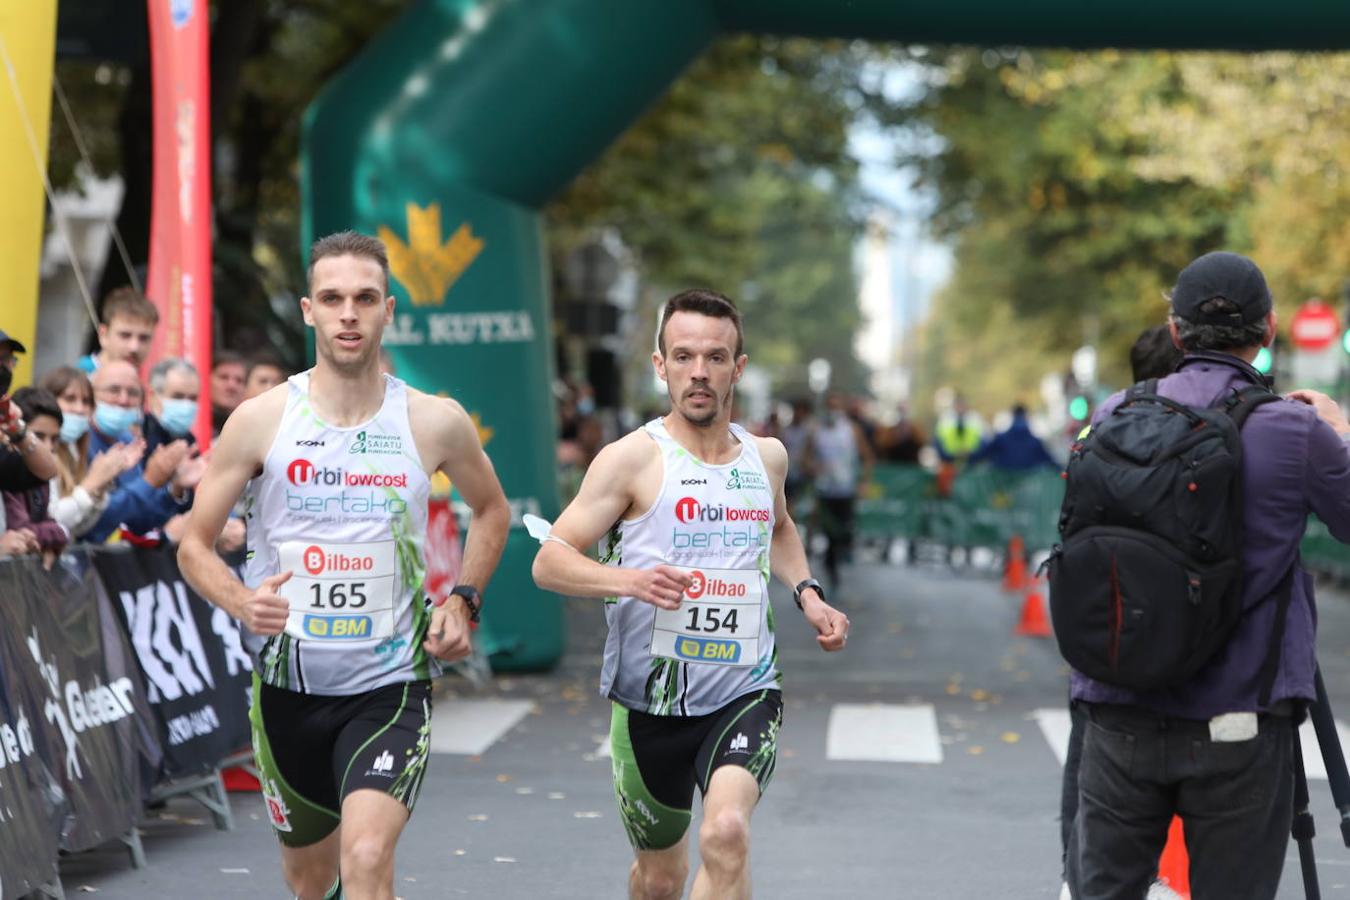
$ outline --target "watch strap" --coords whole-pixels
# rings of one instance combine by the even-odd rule
[[[449,595],[458,595],[464,600],[469,612],[469,620],[473,623],[480,622],[481,598],[476,588],[470,585],[457,584],[449,590]]]
[[[814,589],[823,602],[826,598],[825,592],[819,581],[814,578],[807,578],[796,585],[793,590],[793,594],[794,600],[799,609],[802,609],[801,593],[807,589]]]

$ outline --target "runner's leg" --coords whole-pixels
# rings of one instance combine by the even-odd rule
[[[326,900],[338,879],[338,863],[339,833],[335,831],[317,843],[303,847],[281,846],[283,875],[289,888],[299,900]]]
[[[390,794],[371,789],[361,789],[348,794],[342,803],[341,852],[341,865],[344,900],[393,900],[395,846],[410,815],[408,808]]]
[[[760,795],[760,784],[745,768],[733,765],[723,765],[715,771],[704,799],[704,815],[699,831],[699,850],[702,863],[695,879],[690,900],[748,900],[750,893],[749,849],[751,815]]]
[[[660,850],[639,850],[630,871],[629,886],[629,900],[677,900],[681,897],[688,874],[688,838],[687,833],[674,846]]]

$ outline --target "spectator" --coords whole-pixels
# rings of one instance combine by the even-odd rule
[[[1175,371],[1184,358],[1182,351],[1175,345],[1167,324],[1152,327],[1142,332],[1131,348],[1129,355],[1133,379],[1136,383],[1153,378],[1162,378]]]
[[[907,404],[902,402],[897,406],[897,420],[892,424],[878,430],[876,436],[876,447],[879,460],[890,463],[917,465],[925,440],[924,433],[909,415]]]
[[[245,379],[244,398],[250,399],[285,381],[288,375],[277,357],[269,352],[254,357],[247,367]]]
[[[49,482],[41,482],[23,489],[5,489],[3,495],[7,528],[31,531],[40,549],[49,565],[70,540],[70,534],[65,528],[51,518],[48,512]],[[45,446],[49,452],[54,451],[60,435],[62,412],[54,396],[42,388],[25,387],[14,392],[10,401],[22,411],[30,435]]]
[[[113,291],[105,298],[97,331],[99,350],[80,358],[77,365],[83,372],[92,373],[104,363],[113,360],[125,360],[139,369],[148,355],[159,316],[158,311],[152,303],[129,287],[123,287]]]
[[[940,417],[935,428],[935,447],[942,461],[959,463],[964,461],[981,446],[984,435],[984,424],[978,415],[970,410],[963,396],[958,394],[955,398],[951,412]]]
[[[80,538],[93,526],[106,507],[111,489],[122,472],[140,462],[144,451],[144,442],[140,440],[115,445],[91,461],[89,457],[89,421],[94,406],[93,389],[87,376],[77,368],[67,366],[48,372],[39,385],[54,396],[62,412],[60,438],[53,451],[59,474],[52,481],[48,506],[51,517],[61,524],[73,538]]]
[[[211,393],[213,428],[213,435],[218,435],[229,415],[243,401],[246,378],[246,368],[244,359],[240,354],[227,350],[221,350],[216,353],[211,372]]]
[[[861,428],[848,414],[845,399],[842,395],[831,393],[827,399],[827,410],[824,418],[812,431],[808,446],[809,464],[819,505],[818,510],[826,540],[825,561],[827,575],[833,588],[840,583],[840,563],[851,559],[856,499],[860,483],[869,480],[874,456]]]
[[[1059,464],[1030,429],[1025,405],[1018,404],[1012,408],[1012,421],[1008,428],[987,442],[968,457],[968,464],[987,462],[996,468],[1010,472],[1026,472],[1042,467],[1058,468]]]
[[[102,543],[122,525],[132,534],[145,534],[159,528],[175,514],[186,511],[191,501],[191,490],[200,479],[205,463],[200,457],[189,459],[187,442],[176,440],[159,447],[141,463],[127,469],[118,477],[117,486],[104,511],[87,534],[89,540]],[[93,376],[95,408],[90,435],[90,454],[95,457],[120,443],[126,443],[136,439],[142,414],[140,406],[143,394],[135,369],[127,362],[104,362]]]
[[[0,332],[0,396],[3,400],[3,407],[0,411],[0,492],[23,492],[41,485],[56,474],[56,463],[49,449],[34,432],[29,431],[20,407],[9,399],[15,353],[26,351],[23,345]],[[9,527],[4,512],[4,505],[0,503],[0,554],[9,555],[40,552],[41,547],[33,530],[27,527]]]
[[[1081,900],[1145,895],[1174,812],[1182,815],[1191,862],[1190,881],[1195,897],[1274,898],[1284,868],[1293,812],[1294,732],[1305,704],[1314,699],[1316,619],[1312,577],[1302,568],[1298,549],[1312,511],[1339,541],[1350,541],[1350,421],[1323,395],[1295,392],[1308,405],[1273,401],[1254,409],[1242,430],[1242,615],[1222,646],[1186,682],[1139,693],[1072,674],[1072,694],[1089,719],[1082,748],[1077,812],[1068,855],[1070,889]],[[1260,349],[1275,340],[1275,318],[1266,281],[1253,261],[1229,252],[1202,255],[1181,272],[1171,296],[1170,334],[1186,353],[1180,368],[1159,383],[1158,394],[1187,405],[1212,405],[1235,390],[1267,382],[1251,365]],[[1124,396],[1117,393],[1094,414],[1094,427],[1111,414]]]
[[[782,441],[788,454],[789,464],[785,484],[785,497],[790,513],[795,514],[796,503],[804,487],[810,482],[808,445],[813,424],[811,420],[811,405],[808,400],[801,398],[792,401],[792,419],[782,430]]]
[[[19,361],[16,354],[27,352],[23,344],[7,335],[4,331],[0,329],[0,366],[12,373]],[[0,390],[0,395],[5,394],[6,390]]]
[[[197,416],[200,381],[196,368],[187,360],[179,357],[168,357],[156,363],[149,373],[149,413],[145,416],[142,432],[148,453],[153,453],[158,447],[182,439],[191,447],[195,447],[196,439],[191,430]]]

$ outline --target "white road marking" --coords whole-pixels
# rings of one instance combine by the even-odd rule
[[[1306,776],[1309,780],[1328,780],[1327,771],[1311,720],[1306,718],[1299,732]],[[1350,747],[1350,731],[1342,721],[1338,719],[1334,721],[1343,752]]]
[[[1034,711],[1033,715],[1042,733],[1061,766],[1065,763],[1071,727],[1071,719],[1069,711],[1064,708],[1042,708]]]
[[[827,737],[826,759],[840,761],[867,761],[921,763],[942,763],[943,755],[934,707],[929,704],[905,705],[875,704],[835,704],[830,713]]]
[[[465,755],[481,755],[534,709],[535,704],[530,701],[506,700],[475,700],[450,699],[441,701],[434,707],[430,744],[430,752]]]

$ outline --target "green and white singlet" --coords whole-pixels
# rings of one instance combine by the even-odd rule
[[[712,713],[738,697],[765,688],[778,689],[780,680],[768,588],[775,496],[755,441],[741,426],[731,425],[732,435],[741,443],[740,455],[730,463],[714,466],[698,459],[672,438],[659,418],[643,426],[662,452],[663,480],[655,503],[642,517],[615,523],[600,549],[602,564],[643,569],[665,564],[684,568],[694,579],[677,610],[662,610],[630,596],[605,599],[608,628],[601,679],[601,693],[627,708],[656,715],[694,716]]]
[[[418,454],[409,423],[407,385],[387,375],[383,404],[371,421],[344,429],[323,423],[309,402],[309,371],[290,377],[285,412],[260,474],[248,483],[245,493],[247,552],[243,583],[252,588],[280,570],[294,573],[278,592],[290,602],[291,613],[284,633],[266,639],[250,636],[249,643],[261,681],[271,686],[317,695],[350,695],[405,681],[427,679],[440,673],[439,665],[422,647],[429,621],[428,605],[423,592],[425,534],[430,483]]]

